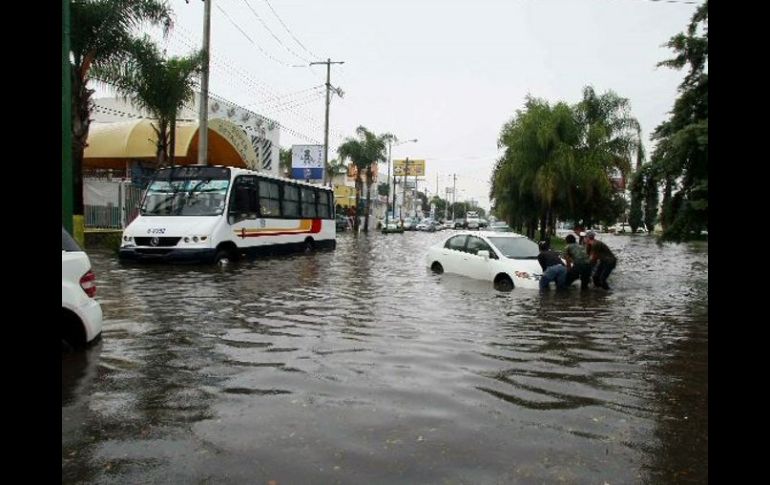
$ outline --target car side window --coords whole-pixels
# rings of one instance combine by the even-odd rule
[[[465,246],[468,235],[459,235],[451,238],[445,243],[445,248],[457,251],[465,251]]]
[[[485,250],[489,252],[490,258],[496,258],[496,254],[486,242],[482,239],[478,237],[474,236],[470,236],[468,242],[467,247],[467,251],[472,254],[477,254],[481,250]]]

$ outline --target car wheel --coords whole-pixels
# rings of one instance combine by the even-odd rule
[[[224,265],[229,263],[233,259],[229,250],[222,248],[217,251],[214,259],[214,263],[218,265]]]
[[[444,270],[442,266],[439,262],[435,262],[431,265],[431,269],[434,273],[439,274],[443,274]]]
[[[314,249],[314,243],[312,239],[308,237],[305,241],[304,246],[304,251],[305,253],[309,253],[313,251]]]
[[[497,277],[494,282],[494,286],[496,290],[505,292],[509,292],[513,290],[514,286],[513,282],[509,276],[505,275],[500,275],[502,276]]]

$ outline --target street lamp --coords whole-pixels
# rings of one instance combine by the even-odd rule
[[[387,179],[389,184],[390,184],[391,163],[392,140],[388,138],[388,172]],[[386,208],[385,229],[386,231],[389,223],[389,216],[390,208],[389,201],[390,197],[388,195],[388,199],[386,202]],[[393,210],[395,211],[396,194],[395,193],[395,174],[394,172],[393,185]],[[419,140],[415,139],[410,139],[412,140],[407,140],[396,143],[395,146],[411,142],[415,143]],[[390,191],[390,185],[389,185],[389,193]]]

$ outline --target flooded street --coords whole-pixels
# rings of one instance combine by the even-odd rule
[[[618,266],[609,279],[612,292],[592,288],[582,293],[577,283],[568,292],[494,291],[492,283],[429,273],[423,260],[428,246],[450,235],[446,232],[356,236],[339,234],[337,250],[242,262],[226,266],[122,266],[111,251],[89,250],[105,319],[102,340],[84,352],[62,355],[62,481],[68,483],[433,483],[706,483],[708,470],[708,243],[657,246],[651,237],[599,235],[618,255]]]

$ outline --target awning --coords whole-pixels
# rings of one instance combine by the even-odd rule
[[[106,123],[92,123],[89,131],[88,144],[84,153],[84,168],[103,168],[124,169],[127,163],[136,160],[154,161],[156,157],[156,144],[157,136],[153,126],[157,121],[146,119],[139,119],[126,122]],[[257,164],[256,153],[248,135],[238,126],[224,119],[210,119],[209,124],[208,149],[208,159],[210,164],[255,168]],[[175,153],[175,163],[181,165],[197,163],[198,151],[198,122],[178,122],[176,128]]]

